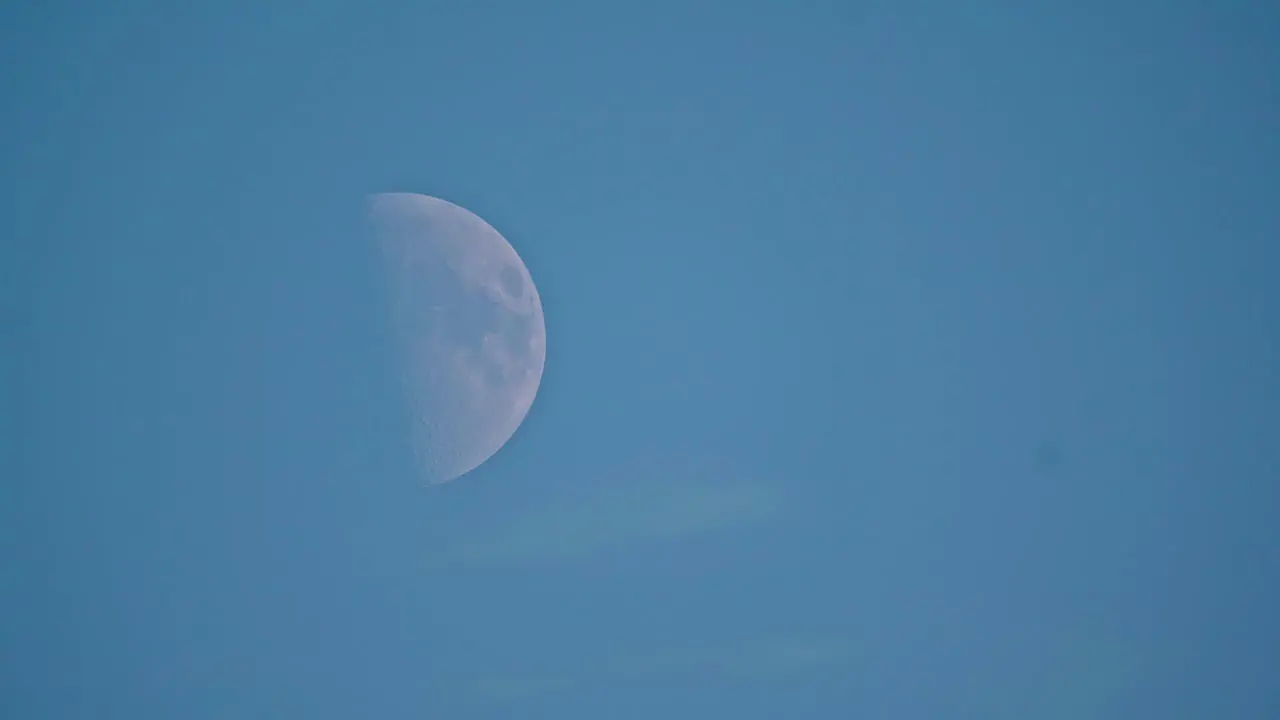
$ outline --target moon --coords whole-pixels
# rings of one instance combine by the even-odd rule
[[[447,483],[477,468],[503,447],[527,416],[539,387],[545,363],[545,326],[540,297],[525,265],[510,243],[483,219],[454,204],[434,197],[411,193],[380,193],[369,197],[370,220],[384,261],[402,360],[402,375],[413,419],[411,439],[418,466],[429,484]]]

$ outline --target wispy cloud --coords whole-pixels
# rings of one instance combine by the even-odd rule
[[[430,564],[437,567],[500,564],[557,563],[581,560],[619,549],[675,541],[686,537],[769,523],[777,518],[780,507],[778,493],[764,485],[740,481],[730,477],[702,475],[673,481],[667,479],[623,485],[546,503],[511,518],[501,526],[485,530],[472,528],[444,540],[441,548],[430,557]]]
[[[487,676],[476,683],[475,689],[479,695],[495,701],[516,701],[541,697],[582,688],[624,683],[656,681],[683,675],[709,675],[729,678],[764,679],[808,672],[841,662],[850,656],[848,644],[838,640],[806,635],[783,635],[756,638],[747,641],[716,646],[691,646],[663,648],[597,659],[589,664],[556,670],[540,669]]]

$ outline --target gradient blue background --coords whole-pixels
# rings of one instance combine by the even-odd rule
[[[1236,718],[1280,718],[1279,367],[1276,282],[1280,213],[1280,17],[1264,2],[1152,3],[515,3],[6,3],[0,11],[0,291],[3,295],[3,477],[0,489],[0,717],[24,718]],[[525,258],[544,300],[549,338],[543,388],[524,426],[497,457],[460,482],[427,490],[414,477],[385,290],[363,220],[365,194],[420,191],[461,204],[497,226]],[[769,520],[742,524],[710,494],[694,533],[662,535],[667,510],[644,509],[647,487],[763,487]],[[530,542],[564,529],[585,553],[571,557],[507,562],[436,568],[423,560],[464,537],[495,537],[519,525]]]

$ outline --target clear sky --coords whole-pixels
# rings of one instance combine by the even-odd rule
[[[1280,718],[1280,314],[1280,13],[1262,2],[309,2],[124,2],[0,4],[0,286],[3,303],[0,412],[0,715],[7,719],[422,718],[1035,718]],[[426,489],[415,475],[385,284],[364,223],[365,195],[386,190],[430,193],[479,213],[517,247],[540,289],[548,331],[546,376],[528,419],[498,456],[458,482]]]

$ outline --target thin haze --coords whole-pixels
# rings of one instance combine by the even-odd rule
[[[9,718],[760,718],[1280,718],[1280,572],[1277,243],[1280,231],[1280,17],[1267,3],[923,2],[391,3],[5,3],[0,11],[0,290],[4,301],[0,532],[0,717]],[[426,491],[416,478],[387,285],[364,221],[365,197],[391,191],[428,193],[470,209],[503,233],[527,263],[547,313],[547,369],[529,417],[504,449],[464,479]]]

